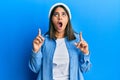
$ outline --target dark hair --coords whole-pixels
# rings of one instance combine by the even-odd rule
[[[49,32],[50,39],[56,39],[55,34],[55,29],[52,22],[52,17],[56,8],[58,7],[62,7],[66,12],[68,16],[68,20],[69,18],[68,23],[65,29],[65,33],[64,36],[67,37],[68,40],[72,40],[76,39],[74,33],[73,28],[72,30],[72,26],[70,20],[70,16],[66,8],[62,5],[57,5],[59,6],[54,7],[52,11],[51,11],[49,23],[49,29],[48,34]]]

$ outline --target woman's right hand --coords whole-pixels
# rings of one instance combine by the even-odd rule
[[[36,54],[38,52],[42,45],[44,41],[44,39],[41,35],[41,32],[39,28],[38,36],[34,39],[33,44],[33,50]]]

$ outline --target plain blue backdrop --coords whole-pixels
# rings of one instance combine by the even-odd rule
[[[73,27],[76,32],[83,32],[83,38],[89,43],[89,47],[91,52],[91,57],[92,67],[90,71],[84,74],[85,78],[85,80],[120,80],[120,76],[119,78],[120,72],[120,1],[118,0],[60,0],[9,0],[4,0],[0,1],[0,80],[35,80],[37,76],[37,74],[35,74],[29,69],[28,64],[29,59],[31,54],[32,46],[32,42],[38,33],[38,28],[41,28],[43,34],[44,33],[48,30],[48,21],[49,23],[48,14],[49,10],[52,5],[57,2],[62,2],[68,5],[70,9],[72,14],[72,18],[71,20]]]

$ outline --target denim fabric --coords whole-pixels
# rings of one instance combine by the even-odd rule
[[[36,73],[38,73],[38,77],[37,80],[53,80],[53,76],[52,72],[53,66],[53,57],[56,46],[56,43],[54,39],[50,39],[48,35],[46,35],[44,36],[45,40],[43,46],[41,48],[38,53],[34,53],[33,51],[32,56],[29,62],[29,66],[32,71]],[[76,47],[74,44],[75,42],[79,42],[79,34],[75,33],[76,39],[71,41],[68,41],[66,36],[65,41],[65,42],[68,50],[70,63],[70,70],[69,72],[70,76],[70,80],[84,80],[84,79],[82,74],[90,69],[90,65],[91,65],[89,57],[90,57],[90,55],[86,55],[84,54],[77,48]]]

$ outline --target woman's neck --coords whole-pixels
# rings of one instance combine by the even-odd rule
[[[56,31],[55,36],[57,39],[64,38],[64,33],[61,33],[57,32]]]

